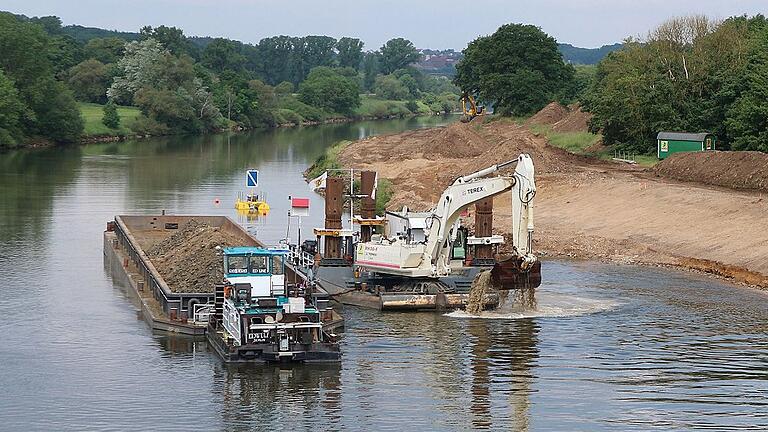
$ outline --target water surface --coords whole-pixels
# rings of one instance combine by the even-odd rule
[[[452,120],[431,118],[386,122],[370,122],[228,136],[185,137],[0,154],[0,332],[0,430],[459,430],[614,430],[767,429],[768,301],[764,293],[677,271],[596,264],[550,261],[543,263],[544,281],[532,308],[511,301],[489,320],[453,314],[401,314],[345,307],[348,328],[342,341],[343,361],[336,367],[225,367],[203,342],[151,332],[123,290],[103,271],[101,233],[114,214],[171,213],[221,214],[234,217],[269,243],[284,237],[289,194],[312,197],[312,216],[303,222],[306,230],[322,221],[321,198],[310,194],[300,174],[331,142],[393,132]],[[259,168],[262,187],[273,209],[269,216],[251,221],[231,209],[235,195],[244,189],[244,169]]]

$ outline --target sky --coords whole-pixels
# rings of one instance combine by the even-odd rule
[[[396,37],[404,37],[412,41],[418,48],[461,49],[478,36],[490,34],[504,23],[524,23],[538,26],[561,42],[589,48],[620,42],[628,36],[644,36],[650,30],[670,17],[694,14],[703,14],[716,18],[747,14],[768,13],[768,0],[495,0],[479,1],[455,0],[122,0],[0,0],[0,10],[34,16],[57,15],[65,23],[125,31],[136,31],[144,25],[165,25],[179,27],[188,35],[222,37],[254,43],[265,37],[280,35],[302,36],[306,35],[351,36],[364,40],[366,50],[378,49],[386,40]]]

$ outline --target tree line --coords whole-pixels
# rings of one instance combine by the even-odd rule
[[[447,78],[427,76],[410,66],[421,57],[411,42],[401,38],[391,39],[376,51],[364,51],[363,41],[349,37],[308,36],[302,37],[277,36],[262,39],[257,45],[221,38],[189,38],[178,27],[143,27],[138,34],[102,32],[63,26],[57,17],[28,18],[0,12],[0,148],[22,145],[38,138],[58,142],[76,142],[83,132],[83,121],[79,116],[77,101],[104,104],[104,124],[115,130],[121,126],[115,105],[136,106],[142,114],[127,127],[134,133],[150,135],[205,132],[228,129],[268,127],[289,123],[321,122],[329,118],[404,115],[415,113],[449,112],[457,108],[458,90]],[[361,93],[373,94],[368,102],[361,100]]]
[[[516,24],[504,25],[491,35],[478,38],[464,50],[464,57],[457,66],[456,84],[463,90],[474,94],[501,115],[522,116],[533,114],[551,101],[580,102],[583,109],[593,114],[590,131],[602,134],[605,144],[642,153],[655,153],[657,132],[664,131],[710,132],[718,135],[720,147],[726,149],[768,151],[768,22],[763,15],[734,17],[721,21],[713,21],[704,16],[693,16],[671,19],[654,30],[644,39],[630,38],[616,47],[595,66],[573,66],[565,63],[555,40],[535,26]]]

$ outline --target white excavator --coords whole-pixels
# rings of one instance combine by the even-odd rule
[[[457,178],[442,194],[435,208],[425,213],[410,213],[406,210],[397,217],[418,219],[422,221],[418,226],[421,230],[418,235],[402,232],[389,235],[374,235],[369,242],[358,243],[355,256],[355,265],[358,269],[375,273],[410,278],[435,279],[450,275],[452,270],[450,260],[452,247],[458,231],[461,213],[478,201],[512,191],[512,258],[506,261],[512,264],[514,275],[523,275],[535,268],[536,273],[540,271],[540,263],[532,252],[533,218],[533,200],[536,193],[533,162],[529,155],[521,154],[517,159],[492,166],[471,174]],[[491,244],[504,242],[500,235],[491,237],[470,239],[478,243]],[[513,164],[517,164],[513,175],[487,177]]]

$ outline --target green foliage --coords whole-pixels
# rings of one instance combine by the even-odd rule
[[[106,126],[111,129],[118,129],[120,126],[120,118],[117,112],[116,106],[113,102],[109,102],[104,106],[103,110],[103,114],[102,123]]]
[[[324,152],[306,172],[305,177],[309,179],[313,179],[319,176],[327,170],[338,169],[342,168],[338,158],[339,153],[345,148],[351,144],[351,141],[341,141],[327,148]]]
[[[42,85],[42,91],[46,96],[43,102],[33,107],[37,115],[37,123],[35,131],[39,134],[59,143],[71,143],[78,140],[84,129],[84,123],[72,93],[61,83],[52,79],[45,81]]]
[[[275,92],[279,95],[287,95],[292,94],[294,90],[294,86],[291,82],[285,81],[284,81],[275,86]]]
[[[624,45],[620,43],[610,45],[606,45],[599,48],[592,49],[575,47],[569,44],[558,44],[558,50],[562,53],[563,57],[568,63],[576,65],[595,65],[605,57],[612,52],[620,50]]]
[[[375,81],[378,75],[380,67],[380,53],[376,52],[369,52],[364,54],[363,63],[363,77],[362,86],[365,91],[374,91]]]
[[[594,134],[587,132],[555,132],[550,125],[531,125],[531,129],[534,133],[546,136],[550,144],[568,151],[575,154],[589,154],[587,149],[595,144],[601,139],[600,135]]]
[[[445,93],[438,95],[431,93],[426,93],[422,95],[424,102],[429,108],[430,112],[435,113],[450,113],[460,109],[459,99],[458,95],[451,93]]]
[[[95,38],[88,41],[84,47],[84,57],[97,60],[104,64],[115,63],[121,58],[124,52],[126,41],[116,37],[110,37],[106,38]]]
[[[305,120],[301,115],[294,111],[289,109],[281,108],[277,110],[276,116],[276,120],[277,124],[281,125],[290,124],[297,125],[303,123]]]
[[[756,150],[768,153],[768,26],[764,26],[755,36],[748,57],[747,64],[740,81],[744,89],[727,114],[726,124],[729,135],[733,137],[732,148],[736,150]]]
[[[169,27],[162,25],[156,28],[149,26],[143,27],[140,31],[140,40],[152,39],[158,42],[167,50],[174,55],[179,56],[184,55],[188,55],[194,58],[199,58],[199,53],[198,48],[185,36],[182,30],[175,27]]]
[[[197,77],[192,58],[185,55],[177,58],[151,37],[140,42],[132,42],[126,45],[125,55],[118,63],[119,73],[107,93],[112,101],[131,101],[142,110],[143,114],[154,122],[143,122],[142,127],[155,133],[165,130],[172,133],[183,133],[215,130],[222,126],[222,118],[213,96]]]
[[[226,39],[217,38],[207,45],[202,54],[201,59],[203,65],[216,72],[221,72],[226,70],[236,72],[244,70],[247,59],[242,53],[242,43]]]
[[[82,131],[83,124],[71,93],[60,83],[54,80],[54,69],[50,63],[49,57],[40,53],[50,53],[51,40],[41,27],[35,24],[21,22],[11,14],[0,12],[0,68],[15,87],[20,100],[24,101],[28,108],[21,119],[21,127],[26,135],[39,135],[58,142],[68,142],[76,140]]]
[[[360,105],[359,88],[356,82],[340,74],[334,69],[327,67],[317,67],[312,70],[305,81],[302,82],[299,87],[299,99],[306,104],[320,108],[343,114],[350,114],[354,109]]]
[[[380,48],[381,58],[381,72],[385,74],[389,74],[399,69],[405,68],[409,65],[418,61],[421,57],[411,41],[401,38],[396,38],[388,41]]]
[[[397,78],[393,75],[381,75],[376,78],[374,89],[376,95],[384,99],[401,100],[407,99],[410,95],[408,88],[404,85],[402,81]]]
[[[457,66],[456,84],[464,91],[478,95],[480,100],[488,104],[493,104],[495,112],[505,115],[524,115],[531,114],[541,109],[550,101],[562,98],[564,89],[572,91],[574,71],[573,67],[564,63],[555,40],[533,25],[508,24],[501,27],[492,35],[479,38],[471,42],[464,51],[464,57]]]
[[[338,53],[337,62],[339,67],[350,67],[356,70],[359,70],[363,57],[362,49],[364,45],[359,39],[347,37],[341,37],[336,44],[336,49]]]
[[[392,182],[389,179],[379,178],[377,183],[376,196],[376,214],[383,215],[389,202],[390,201],[394,191],[393,190]]]
[[[111,76],[107,67],[99,61],[94,59],[88,59],[73,67],[68,72],[68,76],[67,83],[74,93],[75,97],[81,101],[97,103],[105,103],[107,98],[106,93],[110,83]]]
[[[419,107],[418,103],[414,100],[408,100],[405,105],[406,108],[410,111],[414,113],[416,113],[419,111]]]
[[[313,122],[320,122],[325,120],[328,116],[322,109],[305,104],[292,95],[288,95],[280,98],[279,103],[280,108],[290,110],[296,113],[306,120]]]
[[[361,105],[355,111],[354,116],[360,118],[379,118],[402,117],[409,115],[413,112],[406,107],[407,102],[403,101],[388,100],[375,97],[366,96],[361,98]],[[419,107],[419,113],[428,113],[428,111]]]
[[[759,132],[765,128],[765,122],[761,120],[760,113],[764,106],[765,61],[761,59],[766,49],[759,41],[768,37],[768,27],[763,16],[731,18],[722,23],[713,22],[702,16],[689,16],[668,21],[652,32],[645,41],[628,41],[622,50],[610,54],[598,66],[593,85],[584,99],[586,109],[593,113],[591,128],[602,133],[606,143],[642,153],[654,151],[656,146],[655,136],[660,131],[670,130],[715,133],[726,148],[730,142],[738,149],[759,148],[764,136]]]
[[[21,124],[21,119],[24,114],[26,107],[21,100],[13,82],[0,70],[0,149],[15,147],[19,142],[23,136]]]

